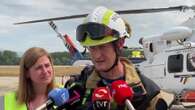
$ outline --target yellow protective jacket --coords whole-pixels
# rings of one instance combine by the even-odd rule
[[[0,97],[0,110],[28,110],[26,104],[18,104],[16,98],[16,93],[14,92],[9,92],[7,93],[3,96]]]

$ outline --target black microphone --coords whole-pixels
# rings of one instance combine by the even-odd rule
[[[66,110],[74,110],[77,106],[77,108],[80,107],[81,107],[82,99],[82,97],[80,97],[84,95],[84,88],[80,83],[76,83],[76,82],[71,84],[67,87],[69,94],[69,99],[62,105],[57,107],[57,110],[64,110],[62,109],[66,108]]]
[[[92,95],[92,99],[93,105],[94,110],[110,110],[111,96],[109,89],[106,87],[99,87],[95,89]]]
[[[54,105],[59,106],[63,105],[67,100],[68,102],[69,96],[69,94],[68,89],[64,88],[56,88],[52,90],[51,90],[48,95],[48,101],[47,99],[46,103],[42,104],[41,106],[36,109],[37,110],[44,110],[48,108],[50,108]]]

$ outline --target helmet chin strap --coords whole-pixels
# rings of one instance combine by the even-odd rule
[[[115,51],[116,56],[115,59],[115,60],[112,66],[108,69],[104,71],[101,72],[108,72],[114,68],[114,67],[118,65],[119,58],[119,54],[117,50],[117,47],[116,42],[113,42],[113,47]]]
[[[119,58],[117,54],[116,53],[116,57],[114,62],[112,66],[108,69],[102,72],[108,72],[113,69],[117,64],[118,66],[118,60]]]

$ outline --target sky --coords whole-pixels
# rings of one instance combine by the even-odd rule
[[[104,6],[110,9],[115,10],[139,9],[142,8],[154,8],[175,6],[182,5],[189,5],[187,6],[195,5],[195,0],[0,0],[0,50],[9,50],[19,52],[24,52],[29,48],[34,46],[39,47],[45,48],[48,52],[59,52],[67,50],[64,45],[60,38],[57,38],[56,34],[49,26],[47,22],[37,23],[33,24],[17,25],[13,25],[13,23],[26,21],[31,20],[42,19],[54,17],[68,16],[76,14],[90,13],[95,7],[100,6]],[[189,11],[181,12],[176,11],[172,12],[167,12],[147,14],[136,14],[120,15],[130,23],[132,30],[132,34],[131,38],[127,40],[125,45],[129,47],[140,47],[138,42],[141,37],[147,37],[152,35],[161,33],[167,30],[180,24],[188,19],[194,15],[193,11]],[[83,22],[83,18],[80,19],[62,20],[58,21],[54,21],[57,25],[60,32],[68,34],[72,39],[78,49],[81,51],[84,50],[76,40],[75,35],[76,27]]]

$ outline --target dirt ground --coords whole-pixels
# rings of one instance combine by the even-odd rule
[[[9,91],[13,91],[17,89],[18,85],[18,79],[19,81],[18,77],[0,77],[0,95],[2,95],[7,92]],[[62,84],[63,85],[67,80],[68,79],[69,79],[68,75],[67,77],[56,77],[55,80],[56,84]]]

